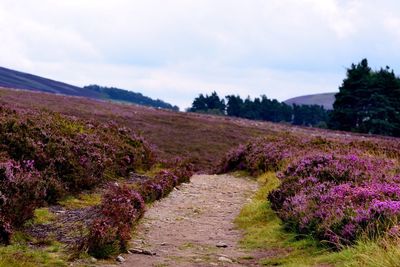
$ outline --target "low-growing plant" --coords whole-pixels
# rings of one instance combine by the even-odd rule
[[[295,136],[288,134],[283,134],[279,136],[257,139],[239,147],[228,154],[220,165],[220,172],[244,170],[255,176],[270,171],[277,171],[281,182],[278,188],[267,195],[273,209],[282,220],[287,229],[303,235],[312,235],[324,243],[336,248],[354,244],[361,238],[367,236],[372,239],[379,238],[383,234],[394,229],[400,222],[400,199],[399,158],[387,144],[391,143],[393,147],[397,147],[397,143],[393,141],[375,139],[367,142],[353,138],[323,138],[319,136]]]
[[[155,161],[155,155],[152,147],[142,138],[129,129],[110,122],[103,124],[45,111],[29,110],[15,110],[8,108],[0,107],[0,214],[2,222],[3,233],[11,233],[11,228],[22,226],[26,220],[32,219],[34,210],[42,205],[55,203],[64,196],[78,193],[84,190],[93,188],[112,179],[121,178],[129,178],[130,173],[151,168]],[[5,241],[10,238],[3,237],[0,242]]]
[[[0,163],[0,219],[1,236],[0,241],[7,244],[11,238],[12,228],[21,226],[27,220],[33,217],[34,211],[36,207],[43,203],[44,189],[39,172],[33,168],[31,161],[24,161],[22,165],[13,160],[10,160]]]
[[[106,258],[112,255],[119,253],[120,249],[120,245],[117,236],[117,230],[110,220],[106,218],[101,218],[93,221],[90,228],[90,232],[88,236],[88,253],[93,256],[97,258]]]
[[[49,209],[50,208],[39,208],[34,211],[34,215],[33,222],[35,224],[47,224],[51,222],[55,219],[55,214],[52,213]]]
[[[101,202],[101,194],[99,193],[82,193],[80,194],[75,196],[71,195],[64,198],[59,201],[59,204],[67,209],[78,209],[99,205]]]
[[[189,161],[178,158],[178,159],[173,160],[173,162],[166,165],[171,167],[168,169],[164,169],[160,170],[156,173],[149,179],[141,181],[137,184],[136,189],[142,196],[146,203],[149,203],[162,198],[168,195],[172,190],[176,186],[182,183],[190,182],[190,178],[193,174],[193,165]]]
[[[6,219],[4,217],[0,216],[0,243],[3,244],[7,245],[10,244],[11,237],[12,233],[12,228],[10,222]]]
[[[385,232],[397,223],[400,212],[400,206],[398,201],[400,197],[399,180],[396,176],[391,178],[390,171],[394,165],[392,161],[370,158],[365,158],[354,155],[337,156],[331,155],[315,155],[301,160],[290,165],[280,176],[282,182],[279,188],[268,195],[274,209],[289,228],[304,234],[310,234],[337,247],[344,245],[351,244],[366,231],[372,236]]]
[[[189,161],[191,160],[184,160],[181,158],[176,158],[171,169],[172,173],[178,178],[177,182],[178,184],[190,182],[190,179],[194,173],[194,165]]]
[[[110,186],[104,195],[99,210],[100,218],[93,221],[89,228],[88,243],[88,249],[89,253],[96,257],[107,257],[116,252],[125,251],[127,247],[127,243],[131,238],[131,229],[134,223],[143,215],[144,209],[144,201],[140,194],[127,186],[122,186],[115,184]]]

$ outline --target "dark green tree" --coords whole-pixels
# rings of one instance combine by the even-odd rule
[[[259,109],[260,105],[260,101],[259,99],[254,101],[253,102],[249,96],[244,100],[241,117],[253,120],[259,120],[260,118],[260,114]]]
[[[189,111],[194,112],[217,114],[221,115],[225,114],[226,105],[225,104],[225,100],[220,98],[215,91],[210,95],[205,95],[201,94],[197,97],[195,98]]]
[[[227,110],[226,108],[227,114],[228,116],[241,117],[243,106],[243,101],[240,96],[231,95],[227,95],[229,96],[226,96],[227,102]]]
[[[190,111],[195,112],[206,111],[208,109],[207,106],[205,98],[203,94],[200,94],[199,96],[195,98],[190,109]]]
[[[324,125],[326,128],[326,123],[328,119],[328,115],[327,111],[322,107],[324,106],[314,105],[298,105],[294,104],[293,107],[293,124],[296,125],[306,126],[321,127]]]
[[[360,63],[352,65],[347,71],[347,75],[339,89],[334,105],[329,124],[330,128],[349,131],[377,134],[400,136],[400,80],[389,67],[383,68],[378,71],[373,71],[368,65],[368,61],[364,58]]]
[[[334,110],[332,113],[331,128],[349,131],[355,130],[360,121],[357,113],[359,110],[360,105],[359,101],[368,97],[368,92],[370,87],[371,75],[371,70],[366,59],[363,59],[358,65],[352,64],[350,69],[347,70],[347,76],[343,83],[339,89],[339,93],[335,95]]]

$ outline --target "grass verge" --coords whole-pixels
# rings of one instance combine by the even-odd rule
[[[34,215],[33,222],[35,224],[46,224],[51,222],[55,219],[55,215],[47,208],[39,208],[34,211]]]
[[[101,203],[101,194],[97,193],[83,193],[77,196],[69,196],[59,201],[59,204],[67,209],[79,209],[97,205]]]
[[[282,222],[273,211],[266,197],[268,193],[279,185],[279,181],[274,173],[270,172],[263,175],[258,178],[260,186],[259,190],[252,199],[252,201],[244,206],[235,222],[238,227],[244,231],[244,236],[241,242],[241,246],[246,249],[253,251],[255,255],[254,259],[258,260],[261,265],[268,266],[346,266],[392,267],[400,266],[400,239],[383,239],[375,241],[366,240],[358,242],[355,246],[346,248],[338,252],[329,250],[320,245],[317,241],[308,236],[300,237],[294,233],[290,233],[284,230]]]
[[[0,246],[0,267],[31,267],[42,266],[46,267],[55,266],[67,266],[64,256],[63,256],[61,244],[57,242],[53,242],[50,244],[41,248],[35,248],[31,247],[28,243],[29,237],[25,236],[23,233],[17,232],[13,237],[12,245],[6,246]]]

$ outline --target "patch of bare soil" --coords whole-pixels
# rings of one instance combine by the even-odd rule
[[[68,210],[60,206],[52,206],[50,209],[52,213],[56,216],[53,222],[46,224],[37,224],[26,227],[25,232],[39,241],[56,240],[66,245],[66,247],[73,247],[79,244],[82,238],[84,230],[87,226],[95,217],[97,213],[97,207],[90,207],[72,210]]]
[[[132,242],[132,247],[136,249],[136,253],[123,256],[126,260],[121,266],[254,266],[249,253],[239,248],[238,242],[241,237],[241,232],[236,229],[233,221],[240,211],[242,207],[250,198],[257,188],[257,183],[252,180],[225,175],[199,175],[192,177],[191,183],[182,185],[167,197],[149,207],[143,219],[137,228],[135,238]],[[136,254],[140,249],[148,252],[155,253],[155,255]]]

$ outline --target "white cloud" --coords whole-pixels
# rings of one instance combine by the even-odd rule
[[[327,23],[328,27],[333,30],[336,35],[339,39],[342,39],[350,37],[357,32],[358,25],[361,21],[364,14],[360,14],[363,6],[361,1],[357,0],[340,1],[334,0],[308,0],[308,2],[312,4],[315,11],[320,15],[322,20]]]
[[[373,66],[390,65],[396,69],[400,58],[397,48],[400,37],[400,16],[394,11],[400,9],[400,4],[394,0],[375,1],[371,0],[200,0],[187,1],[183,0],[62,0],[24,1],[0,0],[0,65],[31,72],[80,85],[95,83],[141,91],[145,94],[166,99],[171,102],[186,105],[201,91],[219,90],[221,94],[234,93],[256,96],[263,93],[281,100],[296,95],[336,90],[345,71],[346,66],[365,57],[370,58]]]

